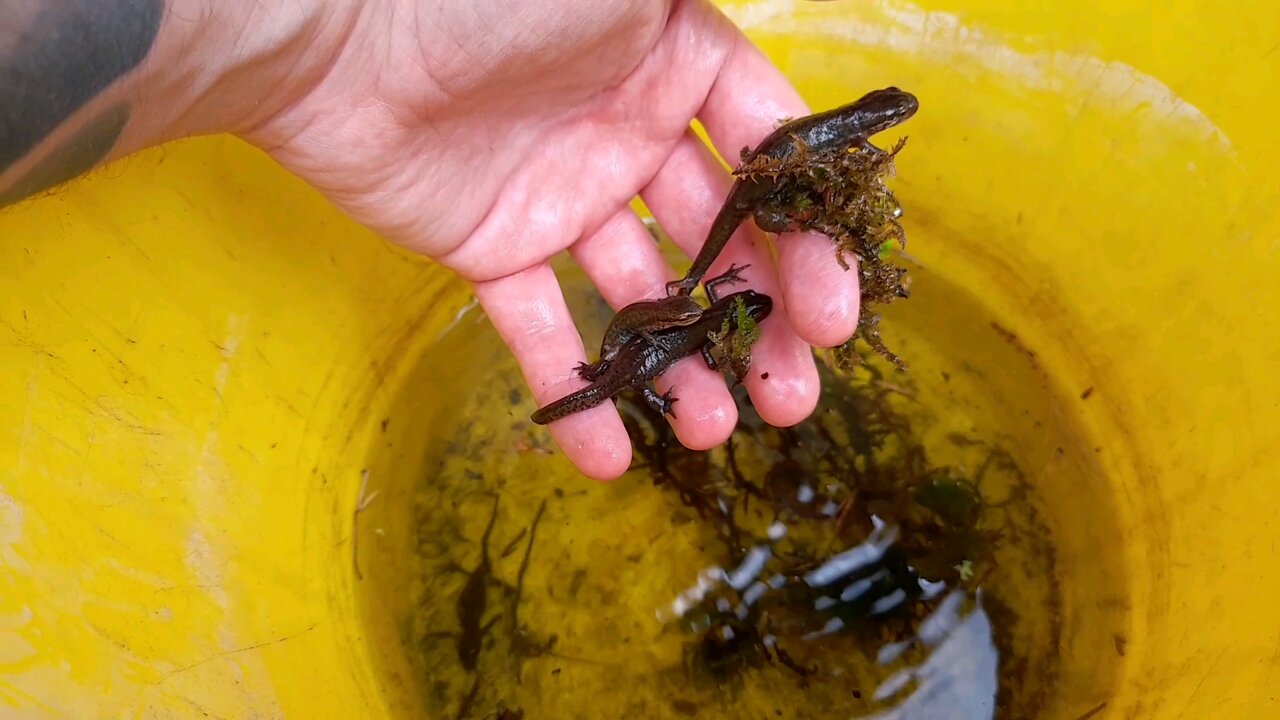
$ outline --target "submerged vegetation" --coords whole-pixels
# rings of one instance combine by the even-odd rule
[[[1029,488],[1007,453],[958,436],[952,442],[982,449],[983,460],[973,468],[932,465],[907,416],[893,406],[907,390],[885,383],[879,365],[866,363],[853,383],[823,366],[821,411],[793,428],[773,428],[756,417],[741,389],[736,391],[745,410],[729,444],[713,452],[689,451],[679,443],[669,425],[640,402],[619,405],[637,449],[635,465],[712,529],[715,542],[705,550],[709,566],[666,612],[667,621],[685,635],[685,667],[691,681],[707,687],[734,688],[759,671],[782,672],[801,689],[845,697],[841,710],[875,708],[870,691],[861,699],[832,688],[874,688],[883,678],[886,648],[897,648],[893,666],[920,659],[926,652],[917,640],[923,623],[961,590],[971,596],[997,568],[996,555],[1001,543],[1016,542],[1048,559],[1050,553],[1044,531],[1033,518],[1013,513],[1009,501],[1024,498]],[[1001,653],[1001,674],[1020,674],[1016,653]],[[983,490],[996,474],[1002,497],[994,502]]]

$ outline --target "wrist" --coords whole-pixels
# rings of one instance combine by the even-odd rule
[[[137,106],[119,154],[177,138],[216,133],[248,134],[306,94],[319,81],[340,50],[363,4],[357,1],[289,0],[258,0],[251,2],[220,0],[168,0],[168,10],[152,51],[127,83],[126,93]]]

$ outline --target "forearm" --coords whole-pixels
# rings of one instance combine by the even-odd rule
[[[118,157],[178,137],[217,132],[245,132],[279,112],[287,98],[295,97],[326,68],[343,37],[345,2],[255,0],[0,0],[0,208],[40,192]]]

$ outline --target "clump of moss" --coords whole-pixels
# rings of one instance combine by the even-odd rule
[[[759,340],[760,334],[757,321],[750,315],[742,298],[738,297],[734,301],[731,315],[726,318],[719,331],[710,334],[709,338],[714,343],[713,354],[720,363],[728,366],[737,380],[741,381],[748,371],[751,359],[751,347]]]
[[[907,142],[903,137],[892,149],[842,148],[817,153],[797,144],[797,151],[782,159],[759,155],[739,167],[734,174],[744,178],[769,178],[777,187],[761,205],[756,215],[770,217],[772,225],[824,234],[834,241],[837,261],[846,271],[852,268],[847,256],[853,255],[860,272],[861,310],[857,332],[834,352],[837,368],[846,369],[863,364],[854,344],[859,338],[901,370],[906,364],[882,342],[878,329],[879,317],[872,308],[909,295],[905,269],[889,263],[893,244],[905,249],[905,233],[898,220],[902,214],[901,206],[884,181],[895,174],[895,158]]]

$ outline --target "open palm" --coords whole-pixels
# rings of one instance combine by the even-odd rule
[[[346,38],[334,59],[305,95],[248,135],[360,221],[397,243],[430,256],[465,277],[516,359],[540,405],[583,386],[573,368],[587,356],[548,260],[567,248],[613,307],[664,294],[664,284],[676,276],[628,203],[639,195],[685,253],[696,252],[728,191],[730,178],[713,154],[690,130],[691,119],[700,121],[722,156],[732,158],[767,135],[781,119],[809,112],[775,68],[707,0],[671,0],[430,3],[426,0],[380,0],[363,4],[345,23]],[[776,264],[763,238],[750,226],[742,228],[712,269],[751,264],[744,276],[752,287],[775,297],[775,312],[765,323],[745,385],[763,419],[778,426],[796,423],[813,411],[819,393],[811,345],[834,346],[854,332],[858,311],[857,273],[840,271],[827,239],[799,234],[781,240]],[[658,384],[679,397],[674,427],[683,444],[701,450],[725,441],[737,420],[736,409],[724,381],[692,357],[674,366]],[[585,474],[602,480],[619,476],[631,461],[631,445],[616,410],[609,403],[550,424],[556,442]]]

